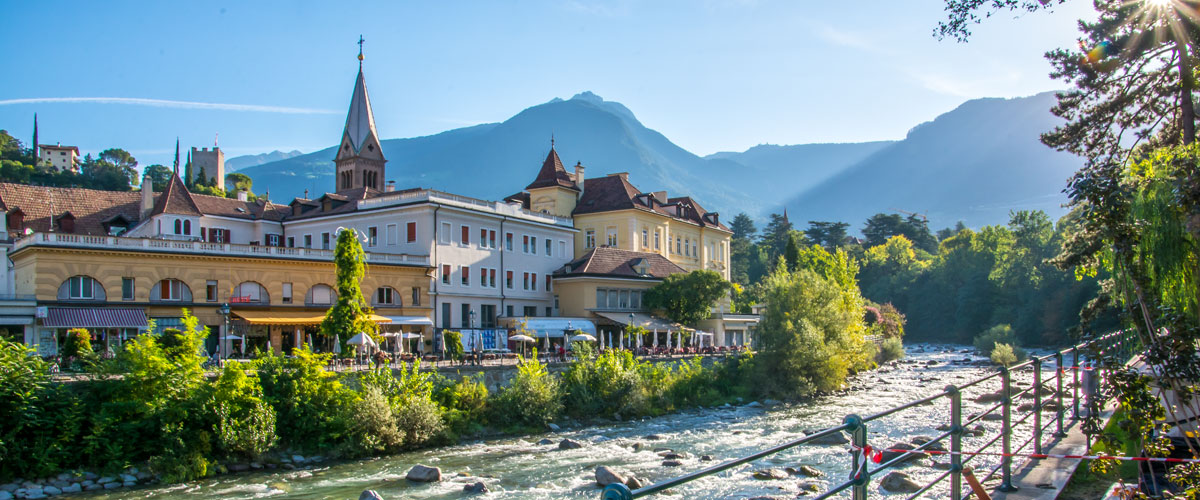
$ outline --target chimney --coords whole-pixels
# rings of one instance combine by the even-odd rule
[[[395,190],[395,181],[393,180],[388,180],[384,188],[384,192],[394,192]]]
[[[651,194],[656,199],[659,204],[667,204],[667,191],[658,191]]]
[[[140,209],[141,219],[145,220],[149,215],[153,209],[154,201],[153,181],[147,174],[143,179],[141,186],[141,204]]]
[[[574,168],[575,172],[574,176],[574,180],[581,192],[581,194],[584,187],[584,181],[585,167],[580,163],[582,162],[577,162],[577,164]]]
[[[248,200],[248,192],[245,190],[239,190],[237,194],[237,200],[243,202],[247,202]]]

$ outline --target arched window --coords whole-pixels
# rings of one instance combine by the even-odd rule
[[[234,303],[251,304],[268,305],[270,301],[269,295],[264,287],[256,282],[249,281],[240,283],[234,290],[230,302]]]
[[[156,283],[151,289],[150,296],[150,301],[192,302],[192,294],[190,288],[182,281],[175,279],[163,279]]]
[[[174,222],[174,234],[182,234],[181,230],[182,222],[180,219],[175,219]]]
[[[183,234],[188,235],[192,234],[191,233],[191,227],[190,220],[184,220],[183,223]]]
[[[336,300],[336,293],[329,285],[323,284],[318,284],[311,287],[307,292],[305,301],[307,305],[330,305]]]
[[[69,278],[60,285],[57,296],[58,300],[73,300],[102,301],[106,300],[106,294],[102,285],[92,277],[84,275],[77,275]]]
[[[401,297],[397,291],[391,287],[384,286],[377,289],[374,299],[374,305],[402,306],[402,301]]]

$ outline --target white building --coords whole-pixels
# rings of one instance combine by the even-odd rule
[[[39,161],[56,169],[66,171],[78,172],[79,150],[76,146],[63,146],[60,144],[53,145],[43,144],[39,146]]]

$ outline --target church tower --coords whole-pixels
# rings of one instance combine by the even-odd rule
[[[336,187],[335,192],[340,193],[361,188],[378,191],[382,191],[386,160],[383,154],[376,129],[362,68],[362,44],[364,40],[360,37],[359,43],[360,49],[358,57],[360,65],[352,96],[344,131],[334,162],[336,166]]]

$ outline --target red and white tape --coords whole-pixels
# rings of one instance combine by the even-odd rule
[[[1050,459],[1054,458],[1063,459],[1108,460],[1144,462],[1183,463],[1200,463],[1200,459],[1192,458],[1146,457],[1136,457],[1101,455],[1032,454],[1021,454],[994,452],[958,452],[934,450],[918,450],[886,448],[882,449],[876,449],[869,446],[853,448],[857,451],[862,452],[864,463],[868,460],[875,463],[882,463],[882,453],[887,452],[910,454],[919,454],[932,456],[945,455],[976,456],[993,456],[1017,458],[1044,459]]]

